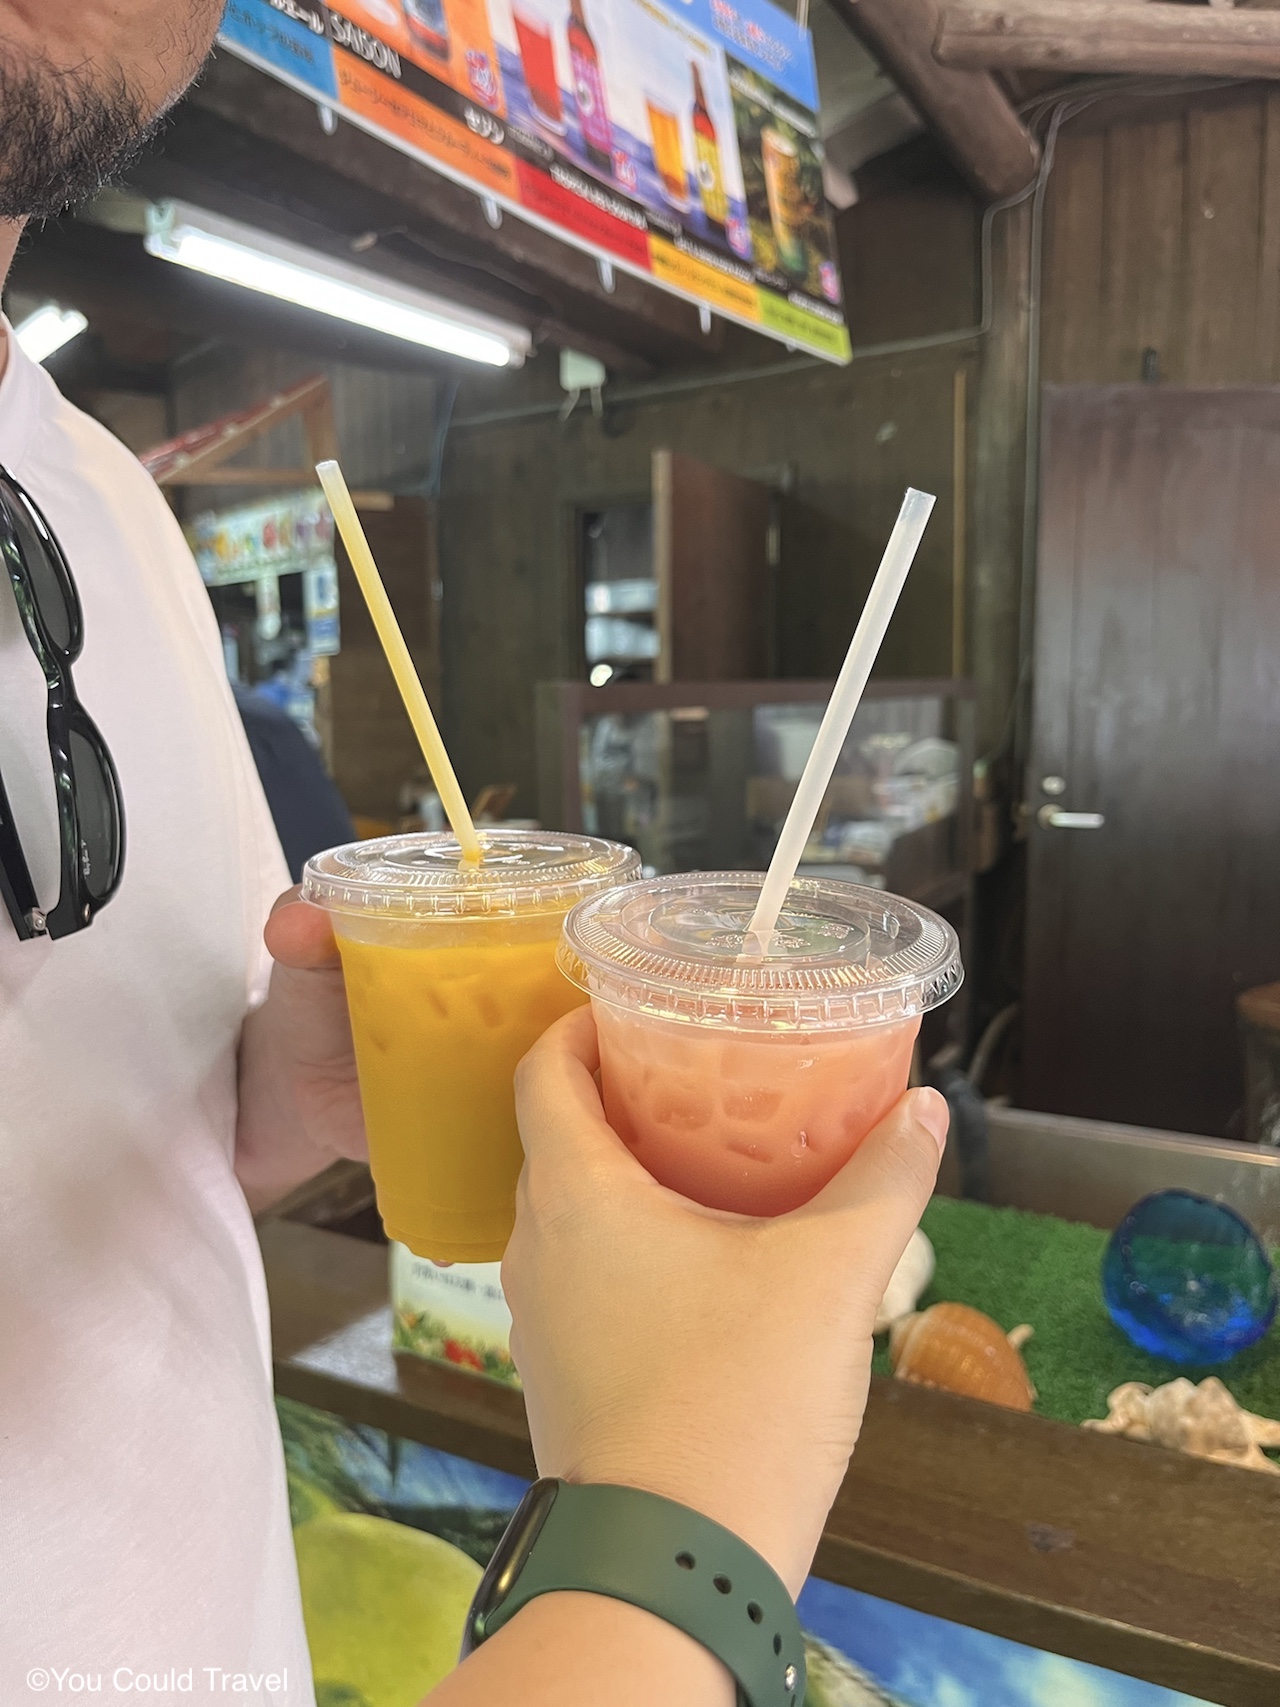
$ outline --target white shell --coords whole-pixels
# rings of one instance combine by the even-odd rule
[[[935,1252],[929,1239],[920,1229],[916,1229],[892,1276],[877,1315],[874,1331],[878,1334],[889,1329],[894,1322],[914,1312],[918,1301],[932,1280],[936,1266]]]
[[[1087,1420],[1082,1427],[1160,1445],[1221,1463],[1279,1474],[1280,1465],[1265,1456],[1262,1447],[1280,1448],[1280,1423],[1245,1411],[1217,1377],[1206,1378],[1197,1386],[1183,1377],[1153,1389],[1143,1383],[1125,1383],[1109,1394],[1107,1419]]]

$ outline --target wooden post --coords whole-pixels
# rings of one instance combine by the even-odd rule
[[[964,677],[967,651],[967,611],[968,446],[968,370],[961,366],[955,371],[953,385],[953,451],[952,514],[953,536],[952,611],[952,676]]]
[[[1018,644],[1025,471],[1027,366],[1030,305],[1030,203],[1026,203],[996,217],[992,234],[993,317],[990,334],[984,343],[976,390],[973,429],[973,473],[970,668],[978,689],[978,750],[988,753],[1004,736],[1018,684]]]
[[[652,475],[654,576],[657,584],[656,624],[659,637],[659,649],[654,669],[654,681],[667,682],[674,680],[672,490],[672,452],[668,449],[655,449],[652,454]]]
[[[1256,78],[1280,78],[1280,11],[1202,7],[1153,0],[1137,4],[1122,0],[1034,0],[1020,4],[1003,4],[996,0],[963,0],[942,10],[934,52],[940,65],[971,70],[1016,69],[1085,73]]]

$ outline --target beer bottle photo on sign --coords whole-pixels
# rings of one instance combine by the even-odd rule
[[[693,131],[696,155],[696,175],[706,220],[720,238],[724,238],[728,212],[719,144],[714,122],[707,103],[698,65],[694,62],[691,66],[694,89]]]
[[[589,161],[599,171],[612,174],[612,131],[605,98],[599,55],[585,17],[584,0],[571,0],[571,15],[567,31],[573,83],[581,127],[583,148]]]

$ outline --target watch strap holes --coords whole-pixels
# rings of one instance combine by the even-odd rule
[[[760,1606],[754,1602],[749,1602],[747,1608],[747,1614],[752,1623],[758,1625],[763,1621],[763,1612]]]
[[[722,1574],[717,1574],[713,1579],[714,1586],[719,1593],[726,1596],[732,1592],[732,1582],[728,1577]]]

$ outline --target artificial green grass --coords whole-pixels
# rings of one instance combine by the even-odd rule
[[[937,1253],[937,1273],[919,1308],[944,1300],[969,1304],[990,1316],[1006,1330],[1027,1322],[1036,1332],[1022,1353],[1038,1393],[1037,1412],[1071,1424],[1107,1416],[1107,1394],[1126,1380],[1157,1386],[1182,1374],[1194,1381],[1216,1374],[1247,1410],[1280,1419],[1280,1323],[1252,1348],[1225,1364],[1203,1369],[1179,1366],[1136,1349],[1109,1319],[1101,1294],[1101,1266],[1109,1235],[1104,1231],[1052,1217],[938,1197],[927,1208],[922,1224]],[[890,1374],[886,1341],[877,1343],[876,1372]]]

